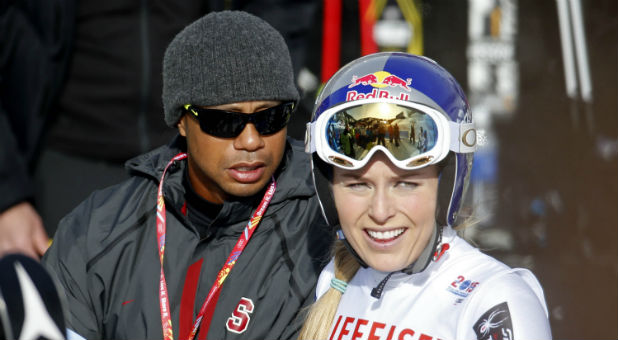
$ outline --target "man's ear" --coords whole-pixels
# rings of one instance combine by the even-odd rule
[[[181,136],[186,137],[187,125],[186,127],[187,123],[186,121],[187,117],[186,115],[183,115],[177,124],[178,129]]]

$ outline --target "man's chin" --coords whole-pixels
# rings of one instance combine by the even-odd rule
[[[238,197],[249,197],[259,193],[265,188],[268,183],[268,181],[264,179],[251,183],[234,183],[227,191],[230,195]]]

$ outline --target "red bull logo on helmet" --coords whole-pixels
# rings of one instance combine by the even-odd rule
[[[373,87],[379,88],[392,87],[399,87],[409,92],[411,90],[409,86],[412,82],[412,78],[403,79],[395,75],[385,71],[379,71],[374,73],[373,73],[362,76],[361,77],[353,76],[352,83],[347,87],[352,88],[360,84],[365,85],[369,85]]]
[[[386,98],[402,100],[409,100],[409,94],[405,93],[400,93],[397,95],[392,95],[387,88],[392,87],[398,87],[408,92],[412,91],[409,85],[413,82],[411,78],[403,79],[395,75],[385,71],[377,71],[379,72],[372,73],[362,76],[353,76],[352,81],[348,88],[353,88],[359,85],[369,85],[375,88],[370,93],[360,92],[353,90],[346,92],[346,101],[349,101],[372,98]]]

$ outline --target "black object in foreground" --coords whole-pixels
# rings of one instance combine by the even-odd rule
[[[19,254],[11,254],[0,258],[0,339],[66,339],[66,330],[64,308],[62,297],[49,274],[41,264],[32,258]]]

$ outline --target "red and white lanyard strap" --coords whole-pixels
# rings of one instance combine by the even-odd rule
[[[273,178],[258,207],[248,222],[244,230],[227,259],[223,267],[220,271],[204,302],[196,319],[188,340],[193,340],[203,320],[204,322],[202,332],[207,333],[218,298],[220,289],[222,285],[244,249],[264,214],[276,190],[276,182]],[[163,268],[163,260],[166,228],[165,205],[162,193],[163,180],[168,167],[175,161],[183,159],[187,157],[186,153],[179,153],[169,162],[164,171],[159,184],[157,203],[157,231],[161,269],[159,289],[159,295],[162,327],[165,340],[173,340],[173,335],[167,288]]]
[[[166,282],[164,274],[163,265],[166,230],[166,210],[162,191],[165,174],[170,166],[175,162],[187,158],[187,153],[179,153],[169,161],[164,170],[159,183],[157,197],[157,228],[158,250],[161,270],[160,271],[159,293],[161,320],[164,339],[169,340],[173,340],[173,334],[171,318],[171,312],[169,306],[169,301]]]

